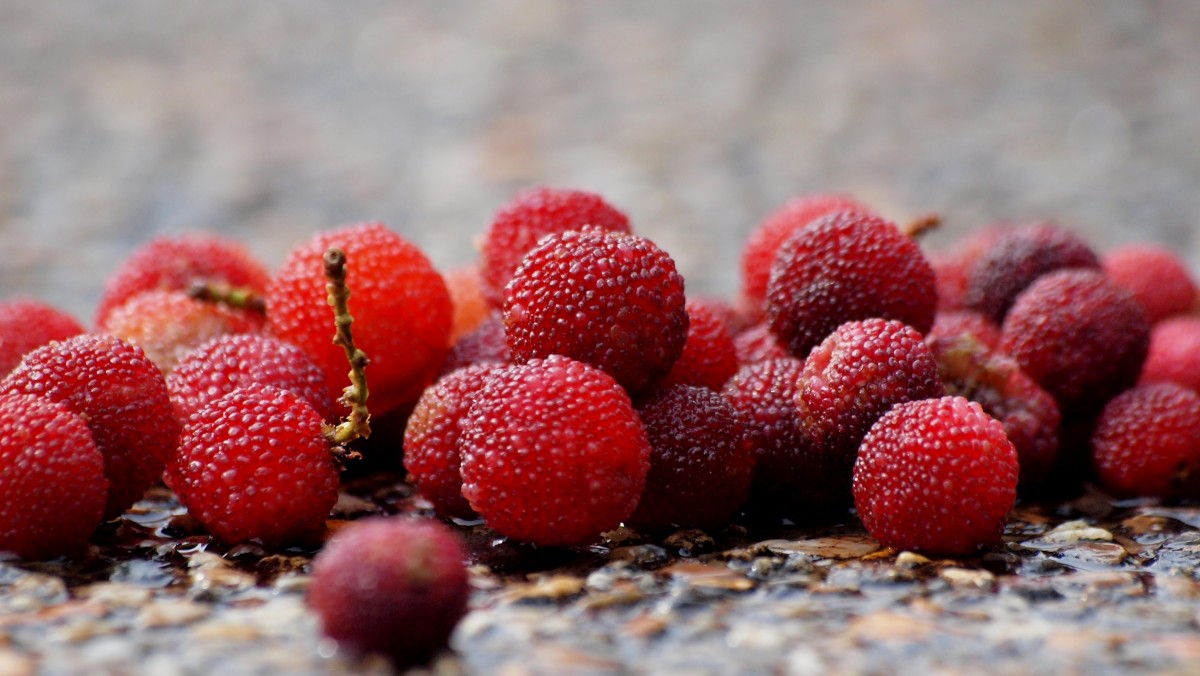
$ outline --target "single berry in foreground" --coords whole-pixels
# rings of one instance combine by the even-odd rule
[[[84,420],[61,404],[33,396],[9,393],[0,396],[0,552],[11,552],[24,559],[47,559],[65,555],[78,555],[85,550],[89,539],[100,523],[107,497],[108,482],[104,475],[104,458],[96,446]]]
[[[425,663],[446,647],[451,633],[466,611],[470,590],[461,539],[447,527],[435,521],[376,517],[353,523],[341,530],[313,560],[313,582],[308,601],[320,618],[324,634],[361,652],[376,652],[388,655],[399,668]]]
[[[913,550],[942,555],[968,555],[980,548],[999,543],[1008,514],[1014,504],[1019,471],[1016,452],[999,422],[987,415],[980,406],[959,396],[900,403],[876,422],[862,443],[854,468],[853,487],[855,505],[868,532],[885,546],[898,550]]]
[[[1092,458],[1097,477],[1104,488],[1119,496],[1153,496],[1170,500],[1200,496],[1200,394],[1176,383],[1156,383],[1137,386],[1118,395],[1108,402],[1098,418],[1092,437]]]
[[[1101,261],[1104,271],[1117,285],[1127,289],[1141,302],[1146,311],[1147,317],[1152,324],[1173,315],[1189,312],[1197,306],[1197,287],[1185,263],[1173,252],[1161,247],[1144,244],[1132,244],[1115,249],[1104,256]]]
[[[85,332],[79,322],[65,312],[39,301],[21,299],[0,303],[0,377],[8,373],[19,364],[23,356],[34,349],[56,340],[62,340]]]

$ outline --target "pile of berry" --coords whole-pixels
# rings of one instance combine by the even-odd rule
[[[378,222],[323,232],[296,248],[273,274],[236,242],[207,235],[156,239],[139,249],[108,282],[90,333],[72,317],[34,300],[0,303],[0,307],[0,553],[27,559],[83,556],[100,523],[119,517],[159,480],[171,488],[196,522],[221,543],[322,547],[343,470],[402,463],[410,481],[442,518],[481,521],[502,536],[539,546],[580,546],[623,524],[651,534],[683,527],[721,529],[737,519],[806,521],[854,508],[869,532],[885,546],[959,557],[998,544],[1017,495],[1064,494],[1088,480],[1116,495],[1184,499],[1200,495],[1200,326],[1195,283],[1176,255],[1153,246],[1127,246],[1100,256],[1075,234],[1054,224],[998,225],[978,231],[948,251],[925,254],[916,240],[928,222],[900,228],[858,201],[834,194],[798,197],[762,222],[742,250],[743,289],[736,303],[685,295],[685,284],[668,253],[633,231],[626,215],[593,193],[537,187],[517,195],[498,212],[483,236],[477,264],[441,275],[414,245]],[[468,603],[462,545],[447,522],[389,516],[342,527],[315,559],[312,602],[330,636],[406,663],[425,660],[441,648]],[[368,406],[382,434],[364,445]]]

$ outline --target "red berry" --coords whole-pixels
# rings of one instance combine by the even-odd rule
[[[873,215],[853,212],[837,212],[821,219],[800,230],[783,245],[776,259],[768,286],[767,313],[772,329],[783,345],[799,358],[804,358],[810,350],[843,323],[875,317],[900,320],[923,333],[932,326],[937,304],[936,283],[933,271],[913,240],[900,232],[892,223]]]
[[[760,323],[748,328],[737,336],[734,340],[735,350],[741,365],[772,359],[791,357],[790,353],[781,345],[767,323]]]
[[[1016,360],[1024,372],[1055,397],[1064,416],[1095,413],[1109,398],[1132,385],[1137,379],[1148,348],[1150,328],[1140,303],[1126,290],[1116,286],[1098,269],[1068,269],[1050,273],[1039,278],[1019,296],[1006,317],[1002,329],[1002,349]]]
[[[453,308],[453,317],[450,341],[453,343],[476,328],[489,317],[493,309],[483,294],[480,272],[476,265],[467,265],[448,270],[443,275]]]
[[[965,555],[1000,541],[1008,513],[1014,505],[1019,470],[1016,452],[1006,436],[1002,425],[984,412],[980,406],[959,396],[900,403],[873,425],[862,444],[853,472],[854,503],[866,528],[882,545],[898,550],[915,550],[944,555]]]
[[[720,390],[726,381],[737,371],[739,364],[733,340],[724,321],[707,306],[695,301],[688,301],[685,306],[688,314],[688,331],[683,351],[663,382],[663,386],[679,384],[706,387],[711,390]]]
[[[650,467],[643,496],[630,521],[642,528],[688,527],[717,528],[726,525],[748,496],[753,476],[756,448],[744,420],[724,397],[708,388],[676,384],[661,390],[637,406],[651,446]]]
[[[361,651],[387,654],[398,668],[425,663],[445,647],[453,630],[466,611],[470,591],[462,543],[454,533],[440,523],[399,518],[371,518],[351,524],[341,530],[313,560],[312,588],[308,600],[321,620],[324,633],[341,643]]]
[[[630,233],[629,218],[596,194],[579,190],[544,187],[534,187],[519,193],[496,213],[482,240],[480,255],[480,271],[484,296],[497,308],[505,302],[505,288],[524,257],[546,235],[581,229],[588,226],[606,231]]]
[[[195,283],[208,283],[248,289],[260,294],[265,291],[269,274],[265,267],[239,243],[233,240],[212,234],[193,233],[185,235],[159,237],[138,248],[108,281],[96,312],[96,325],[104,325],[109,313],[135,296],[148,291],[186,291]]]
[[[1200,392],[1200,317],[1190,316],[1178,316],[1160,321],[1152,327],[1148,353],[1140,375],[1139,383],[1168,382],[1175,382]]]
[[[1200,497],[1200,394],[1177,383],[1155,383],[1135,387],[1116,396],[1106,404],[1097,421],[1092,437],[1092,459],[1099,481],[1108,490],[1120,496],[1154,496],[1166,499]]]
[[[324,530],[326,518],[337,499],[338,476],[329,442],[322,432],[323,418],[300,395],[268,385],[251,383],[211,402],[190,417],[183,428],[177,455],[166,469],[172,486],[188,512],[219,540],[229,544],[256,541],[269,548],[318,542]]]
[[[969,335],[986,347],[993,349],[998,349],[1001,341],[1001,334],[1000,327],[983,315],[970,310],[947,311],[939,311],[935,317],[934,325],[926,335],[927,342],[944,339],[953,339],[965,335]]]
[[[557,353],[599,367],[632,392],[646,391],[662,380],[683,351],[688,329],[683,280],[670,257],[648,240],[628,234],[591,230],[583,232],[572,231],[548,236],[526,256],[506,289],[504,316],[506,336],[513,359],[520,362]]]
[[[329,248],[342,248],[348,259],[346,283],[352,293],[348,306],[354,318],[353,333],[356,344],[370,359],[369,373],[372,414],[380,416],[415,402],[425,387],[434,380],[448,349],[453,308],[443,279],[419,249],[380,223],[366,223],[320,233],[292,251],[270,282],[267,293],[269,333],[303,348],[323,370],[330,395],[336,400],[346,386],[346,356],[342,348],[332,342],[333,331],[322,258]]]
[[[6,374],[18,365],[25,354],[36,348],[56,340],[61,340],[84,333],[84,328],[71,316],[63,311],[39,301],[21,299],[0,303],[0,375]]]
[[[104,474],[110,483],[104,512],[105,519],[116,517],[135,503],[160,476],[165,465],[175,453],[180,431],[162,374],[140,348],[113,337],[84,334],[44,346],[28,354],[19,366],[0,383],[0,392],[16,392],[40,396],[63,404],[86,421],[96,445],[104,458]]]
[[[1147,318],[1152,324],[1172,315],[1188,312],[1197,305],[1197,287],[1187,267],[1174,252],[1161,247],[1143,244],[1135,244],[1121,247],[1112,251],[1102,259],[1103,270],[1116,284],[1131,291],[1146,310]]]
[[[495,531],[519,540],[544,545],[581,545],[626,520],[633,513],[644,488],[651,450],[643,426],[625,391],[605,372],[565,357],[555,355],[498,370],[487,382],[462,423],[459,444],[464,497]]]
[[[507,364],[511,362],[502,316],[497,312],[493,312],[473,331],[459,338],[454,344],[443,363],[441,370],[443,375],[467,366],[479,364]]]
[[[1006,223],[998,223],[969,233],[948,250],[934,252],[928,257],[937,279],[938,307],[939,311],[956,311],[965,309],[965,294],[970,272],[974,265],[1002,234],[1008,231],[1012,226]]]
[[[256,335],[227,335],[215,339],[188,353],[170,375],[167,381],[172,403],[178,419],[184,422],[195,412],[224,395],[252,382],[270,385],[296,393],[309,402],[323,419],[331,421],[335,418],[334,404],[325,386],[324,374],[303,351],[292,345],[271,337]]]
[[[104,457],[96,447],[87,425],[81,417],[63,405],[38,397],[9,393],[0,396],[0,552],[11,552],[24,559],[45,559],[81,553],[101,520],[107,495],[108,483],[104,475]]]

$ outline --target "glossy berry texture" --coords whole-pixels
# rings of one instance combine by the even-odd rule
[[[1100,268],[1099,259],[1087,244],[1072,232],[1052,223],[1035,223],[1014,227],[997,238],[969,270],[963,305],[986,316],[995,322],[1001,323],[1018,295],[1035,280],[1046,273],[1065,268]]]
[[[651,529],[677,527],[719,528],[727,524],[748,496],[753,478],[756,449],[744,420],[724,397],[708,388],[676,384],[657,392],[637,407],[652,449],[645,491],[630,521],[637,527]]]
[[[292,545],[318,543],[324,530],[326,518],[337,499],[338,477],[330,446],[322,432],[322,418],[306,401],[296,394],[267,385],[254,384],[232,391],[199,410],[184,425],[177,455],[167,469],[168,477],[182,504],[216,538],[228,544],[256,541],[271,549]]]
[[[740,364],[743,365],[771,359],[791,357],[790,353],[779,342],[767,323],[759,323],[748,328],[737,336],[734,340],[735,350]]]
[[[1176,383],[1156,383],[1136,387],[1119,394],[1107,403],[1097,421],[1092,437],[1092,458],[1097,477],[1105,489],[1119,496],[1153,496],[1170,500],[1200,496],[1200,394]]]
[[[84,420],[61,404],[28,395],[0,394],[0,552],[9,552],[25,559],[44,559],[82,554],[93,531],[99,526],[107,497],[108,484],[104,474],[104,461]]]
[[[881,418],[865,437],[854,466],[853,483],[854,502],[865,527],[883,545],[896,550],[913,550],[942,555],[964,555],[1000,542],[1007,516],[1015,501],[1018,476],[1018,458],[1000,423],[986,414],[980,406],[961,397],[950,396],[899,404]]]
[[[1002,329],[1002,349],[1016,360],[1024,372],[1055,397],[1064,416],[1095,413],[1110,398],[1136,382],[1148,349],[1150,328],[1140,303],[1126,290],[1116,286],[1098,269],[1067,269],[1043,275],[1019,296],[1005,319]]]
[[[105,518],[115,518],[136,502],[157,479],[175,452],[180,432],[163,375],[140,348],[113,337],[84,334],[38,348],[26,356],[22,363],[0,383],[0,392],[32,394],[58,402],[85,419],[104,461],[104,474],[110,483],[104,513]]]
[[[423,393],[407,422],[403,438],[404,464],[410,480],[433,505],[440,515],[467,518],[476,515],[461,493],[462,484],[458,443],[461,432],[461,423],[489,376],[498,366],[481,364],[456,370],[438,380]]]
[[[1105,272],[1117,285],[1127,289],[1141,302],[1149,320],[1152,324],[1173,315],[1189,312],[1197,306],[1197,287],[1185,263],[1174,252],[1158,246],[1143,244],[1132,244],[1115,249],[1102,257],[1102,266]]]
[[[678,384],[704,387],[718,392],[725,383],[738,369],[739,363],[732,337],[724,320],[703,303],[688,300],[685,307],[688,315],[688,332],[683,351],[663,382],[664,386]]]
[[[491,528],[512,538],[540,545],[575,545],[587,543],[603,532],[616,527],[632,514],[644,489],[651,453],[645,430],[625,391],[610,376],[593,367],[558,355],[500,369],[488,381],[464,420],[459,444],[464,496]]]
[[[61,310],[40,301],[24,299],[19,299],[0,303],[0,377],[16,367],[24,355],[36,348],[56,340],[61,340],[84,333],[84,328],[72,316]]]
[[[558,354],[596,366],[613,376],[619,383],[634,393],[648,390],[663,379],[682,353],[688,330],[683,281],[672,259],[652,242],[632,235],[591,230],[550,235],[526,256],[507,287],[504,314],[505,331],[512,356],[516,362]]]
[[[313,582],[308,602],[320,618],[324,633],[353,650],[386,654],[401,668],[425,663],[446,647],[454,627],[466,612],[470,590],[461,540],[452,530],[435,521],[398,518],[370,518],[344,527],[313,560]]]
[[[324,420],[333,421],[336,417],[334,403],[325,386],[324,374],[303,351],[292,345],[271,337],[258,335],[229,335],[215,339],[188,353],[173,371],[166,382],[177,418],[182,422],[208,404],[236,389],[255,383],[270,385],[296,393],[309,402]]]
[[[239,242],[218,235],[196,233],[184,235],[159,237],[136,249],[107,282],[96,312],[96,325],[104,325],[109,313],[135,296],[148,291],[186,291],[196,282],[223,285],[251,290],[261,295],[265,290],[269,274],[265,267]]]
[[[461,337],[456,341],[444,360],[440,373],[444,375],[463,367],[480,364],[506,364],[511,362],[502,316],[497,312],[493,312],[477,327],[471,332]]]
[[[1194,390],[1200,391],[1200,317],[1190,316],[1179,316],[1160,321],[1152,327],[1149,350],[1139,378],[1139,383],[1168,382],[1175,382],[1186,386]]]
[[[815,220],[837,211],[856,211],[869,214],[869,209],[853,199],[843,195],[815,193],[794,198],[766,217],[751,233],[746,239],[741,256],[742,284],[742,294],[746,303],[761,312],[766,298],[767,288],[772,266],[781,247],[791,236]]]
[[[138,295],[108,313],[99,328],[102,333],[112,335],[139,346],[164,374],[169,374],[187,353],[217,337],[261,332],[264,322],[261,315],[216,303],[198,300],[180,291],[155,290]]]
[[[303,349],[324,370],[328,392],[336,400],[347,385],[349,369],[343,349],[331,341],[334,334],[333,314],[328,303],[322,256],[330,248],[339,247],[347,254],[346,283],[350,291],[349,310],[354,318],[353,335],[357,347],[366,353],[370,361],[368,369],[371,413],[378,416],[414,403],[424,388],[435,378],[448,349],[453,310],[445,283],[424,254],[415,246],[380,223],[367,223],[319,233],[292,251],[271,280],[268,290],[268,332]]]
[[[595,193],[580,190],[545,187],[534,187],[519,193],[498,210],[483,237],[480,248],[480,272],[484,297],[497,308],[505,302],[505,288],[524,257],[547,235],[582,229],[586,226],[605,231],[630,233],[628,217]]]
[[[772,330],[795,357],[805,358],[809,351],[844,322],[877,317],[902,321],[923,333],[931,328],[937,307],[936,282],[932,269],[915,243],[891,223],[876,216],[852,212],[838,212],[822,218],[799,231],[782,246],[773,267],[767,295],[767,313]]]

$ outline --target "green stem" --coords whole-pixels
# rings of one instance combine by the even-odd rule
[[[349,312],[348,303],[350,292],[345,282],[346,270],[346,255],[341,249],[331,248],[324,254],[324,268],[327,284],[328,302],[334,309],[336,331],[333,342],[343,348],[351,367],[349,374],[350,385],[346,387],[340,401],[351,409],[346,419],[336,426],[326,426],[325,433],[339,458],[343,460],[358,457],[357,453],[347,451],[344,446],[359,438],[366,438],[370,436],[369,413],[366,403],[369,395],[365,373],[369,360],[363,351],[355,347],[351,330],[353,319]]]

